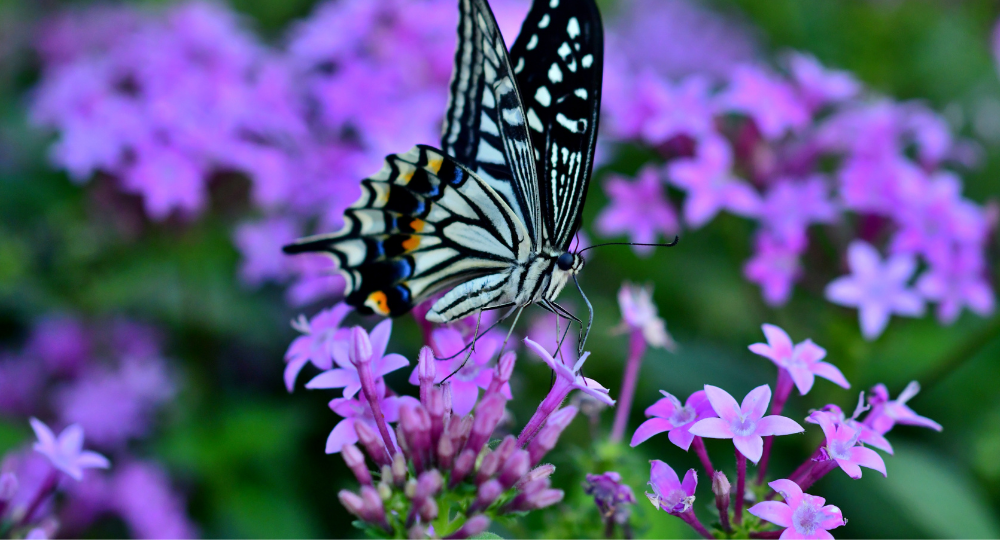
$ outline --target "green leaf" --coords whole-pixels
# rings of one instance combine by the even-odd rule
[[[503,537],[491,532],[486,531],[477,535],[470,537],[471,539],[476,540],[491,540],[502,539]]]

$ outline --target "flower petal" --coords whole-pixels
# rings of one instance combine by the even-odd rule
[[[818,362],[812,366],[812,370],[815,375],[822,377],[846,389],[850,389],[850,385],[840,370],[832,364],[825,362]]]
[[[352,382],[359,383],[359,377],[357,371],[345,369],[332,369],[321,373],[309,381],[305,386],[308,389],[322,389],[341,388],[347,386]]]
[[[791,508],[788,504],[776,501],[765,501],[755,505],[748,510],[752,515],[781,527],[792,527],[792,516],[793,512]]]
[[[478,385],[473,382],[458,380],[453,380],[451,384],[452,402],[453,412],[459,416],[464,416],[470,413],[473,409],[478,399],[479,391]]]
[[[815,380],[815,376],[809,367],[797,364],[794,364],[787,369],[788,372],[800,393],[800,395],[806,395],[811,389]]]
[[[747,418],[756,420],[762,418],[766,413],[771,397],[771,390],[769,386],[765,384],[754,389],[746,395],[741,405],[742,412]]]
[[[630,447],[635,447],[655,435],[672,429],[672,424],[667,420],[660,418],[652,418],[642,423],[636,430],[630,442]]]
[[[54,451],[56,447],[56,442],[55,435],[47,425],[36,418],[32,417],[30,420],[30,424],[39,442],[35,445],[37,450],[40,446],[51,451]]]
[[[381,358],[385,353],[391,333],[392,327],[392,319],[387,318],[380,323],[374,328],[369,336],[372,348],[372,358],[375,359]]]
[[[80,453],[83,447],[84,437],[84,429],[78,424],[74,423],[63,430],[58,437],[57,443],[60,453],[65,456],[77,457]]]
[[[851,461],[846,459],[837,459],[836,461],[839,467],[850,477],[854,479],[858,479],[862,477],[862,472],[859,466]]]
[[[683,490],[686,495],[691,496],[695,493],[697,485],[697,474],[696,470],[692,468],[687,471],[681,485]]]
[[[796,482],[788,479],[778,479],[767,484],[775,491],[780,494],[787,504],[792,508],[798,507],[803,495],[801,488]]]
[[[674,444],[685,451],[688,451],[693,440],[694,436],[687,428],[676,428],[671,430],[668,435],[668,439]]]
[[[383,376],[394,371],[408,366],[410,361],[400,354],[391,353],[382,357],[381,361],[375,376]]]
[[[859,318],[863,337],[868,340],[872,340],[879,336],[884,330],[889,322],[890,314],[889,310],[883,305],[877,301],[867,303],[860,306],[859,311]]]
[[[675,397],[664,392],[665,397],[658,400],[644,411],[647,417],[654,416],[665,418],[670,418],[676,411],[680,404],[679,400]]]
[[[662,495],[668,494],[672,491],[681,489],[680,481],[674,470],[664,462],[659,460],[651,460],[650,484]]]
[[[741,413],[739,405],[733,397],[729,393],[722,389],[711,385],[705,385],[705,392],[707,397],[716,413],[724,420],[731,423],[739,420]]]
[[[80,467],[86,469],[91,468],[108,469],[111,465],[110,461],[104,455],[91,451],[83,451],[75,463]]]
[[[824,296],[829,301],[835,304],[844,306],[855,307],[860,305],[864,299],[864,292],[854,277],[846,276],[837,279],[827,285]]]
[[[546,350],[544,347],[529,338],[525,338],[524,342],[527,348],[532,351],[538,356],[553,370],[559,371],[558,367],[564,367],[561,362],[557,362]]]
[[[733,441],[736,448],[749,460],[755,464],[757,464],[761,458],[763,453],[763,441],[762,437],[755,435],[749,436],[737,436],[733,437]]]
[[[876,249],[866,242],[859,240],[855,240],[849,245],[847,256],[849,266],[853,274],[864,276],[874,276],[879,274],[881,270],[882,264],[881,256]]]
[[[850,449],[850,456],[852,461],[860,466],[866,467],[881,472],[883,476],[887,476],[885,464],[882,458],[873,449],[857,446]]]
[[[297,357],[289,361],[286,366],[284,372],[284,379],[288,393],[293,392],[298,374],[308,361],[308,357]]]
[[[763,324],[762,329],[767,339],[773,353],[776,358],[788,358],[792,355],[793,349],[793,344],[791,339],[787,333],[779,327],[769,324]]]
[[[762,436],[779,436],[803,432],[804,428],[795,421],[783,416],[771,415],[760,420],[757,425],[756,434]]]
[[[694,435],[706,438],[725,439],[733,438],[733,433],[730,428],[730,424],[721,418],[708,418],[700,420],[689,428],[690,433]]]
[[[326,453],[331,454],[340,452],[344,445],[352,444],[358,441],[357,434],[354,428],[355,419],[351,418],[345,418],[336,425],[328,437],[326,445]]]

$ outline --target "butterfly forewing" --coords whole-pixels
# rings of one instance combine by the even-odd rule
[[[578,228],[592,170],[600,108],[603,68],[603,31],[599,12],[593,0],[535,0],[510,53],[518,85],[524,104],[536,161],[543,230],[547,245],[559,249],[566,249]]]
[[[440,151],[424,146],[417,146],[407,153],[388,156],[381,171],[362,181],[362,196],[345,213],[345,226],[337,233],[305,238],[285,248],[288,253],[322,251],[332,254],[346,282],[346,301],[362,314],[400,315],[439,290],[476,278],[508,270],[531,249],[523,225],[497,193],[468,169]]]
[[[537,227],[539,216],[538,182],[533,149],[529,139],[526,117],[505,44],[486,0],[460,0],[460,18],[454,70],[450,87],[450,101],[443,128],[442,146],[447,153],[474,171],[500,195],[524,224],[531,240],[537,244],[542,234]]]

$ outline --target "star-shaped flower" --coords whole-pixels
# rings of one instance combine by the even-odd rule
[[[841,469],[852,478],[861,478],[862,474],[860,467],[867,467],[878,471],[887,476],[884,460],[874,450],[858,445],[860,433],[856,430],[847,425],[833,422],[830,415],[813,413],[808,419],[820,425],[823,430],[826,439],[823,448],[829,458],[834,460]]]
[[[671,514],[681,514],[690,510],[695,499],[695,492],[697,485],[697,472],[693,469],[689,469],[682,482],[678,477],[674,470],[664,462],[659,460],[651,460],[651,469],[649,485],[652,489],[653,493],[646,492],[646,496],[655,507]]]
[[[657,242],[659,235],[669,237],[678,231],[679,227],[675,211],[664,194],[663,185],[655,168],[648,165],[640,171],[634,182],[619,176],[611,176],[606,180],[604,187],[611,204],[600,212],[595,225],[597,231],[606,236],[627,234],[632,242],[646,244]],[[649,254],[653,248],[648,246],[632,246],[636,253],[643,255]]]
[[[759,215],[762,226],[775,238],[795,249],[802,250],[806,244],[806,232],[809,225],[815,223],[831,223],[837,216],[837,210],[828,197],[828,184],[821,176],[814,176],[802,181],[795,181],[784,178],[780,179],[770,187],[764,197]]]
[[[668,176],[673,184],[687,192],[684,208],[685,221],[693,228],[698,228],[710,221],[723,209],[728,210],[738,215],[752,217],[758,214],[761,201],[759,196],[753,188],[742,180],[734,176],[732,169],[733,163],[732,150],[726,140],[718,135],[709,135],[699,141],[696,157],[677,159],[668,165]]]
[[[317,389],[344,388],[344,397],[349,398],[354,396],[362,387],[357,368],[351,361],[349,357],[349,343],[347,339],[341,339],[330,342],[332,357],[338,367],[323,372],[315,377],[306,384],[306,388]],[[409,365],[409,361],[401,355],[393,353],[385,354],[391,332],[391,319],[386,319],[377,325],[370,334],[370,340],[372,348],[371,367],[373,377],[380,378],[389,373]]]
[[[527,347],[536,354],[554,371],[556,376],[550,394],[557,395],[563,393],[567,394],[574,389],[578,389],[586,393],[609,406],[613,406],[615,402],[609,395],[609,390],[596,381],[582,376],[580,372],[590,353],[586,351],[573,366],[569,366],[564,363],[562,358],[554,359],[542,346],[528,338],[524,338],[524,342]]]
[[[802,271],[800,260],[801,250],[794,248],[764,232],[757,235],[754,255],[744,266],[744,275],[747,280],[760,286],[765,302],[772,306],[782,305],[788,300],[791,294],[794,282],[800,278]]]
[[[862,334],[869,341],[879,336],[887,325],[890,317],[893,313],[904,316],[919,317],[924,313],[924,302],[920,295],[908,287],[907,283],[916,269],[916,262],[912,256],[901,254],[891,256],[884,264],[876,249],[864,241],[856,240],[848,247],[848,261],[852,274],[836,279],[827,286],[825,295],[828,300],[836,304],[858,308]]]
[[[803,493],[799,485],[790,480],[780,479],[768,484],[784,498],[784,502],[768,501],[759,503],[749,509],[751,514],[786,529],[782,531],[780,539],[832,539],[833,537],[828,531],[846,524],[840,509],[832,505],[826,505],[824,498]]]
[[[333,429],[327,439],[326,448],[326,454],[338,453],[345,445],[357,443],[358,439],[355,427],[355,422],[365,422],[374,432],[378,432],[378,427],[370,404],[362,395],[355,398],[337,398],[330,401],[329,406],[334,412],[344,418]],[[385,396],[385,386],[383,382],[376,385],[380,408],[387,423],[392,423],[399,420],[400,409],[404,404],[416,408],[420,402],[411,396]],[[388,433],[395,445],[395,430],[389,428]]]
[[[798,88],[801,97],[809,109],[814,111],[829,103],[838,103],[854,97],[861,90],[861,85],[849,72],[825,69],[813,56],[794,52],[789,59],[789,68]]]
[[[821,360],[826,357],[826,351],[808,339],[793,346],[791,339],[784,330],[774,325],[764,324],[762,328],[768,340],[768,344],[758,343],[750,345],[749,349],[753,352],[769,359],[780,368],[788,371],[800,392],[802,396],[810,391],[816,376],[825,378],[846,389],[851,386],[837,367]]]
[[[36,418],[31,418],[30,423],[38,439],[33,446],[34,450],[48,458],[54,467],[78,481],[83,479],[83,470],[93,468],[106,469],[110,467],[110,461],[104,456],[92,451],[83,450],[84,436],[83,428],[76,423],[66,427],[57,438],[48,426]]]
[[[906,403],[920,392],[920,385],[915,381],[911,381],[895,400],[889,400],[889,394],[885,385],[880,383],[873,388],[869,400],[872,408],[864,422],[877,432],[884,435],[897,424],[912,425],[940,431],[944,428],[940,424],[928,418],[918,415]]]
[[[785,435],[804,431],[803,427],[791,419],[776,415],[764,416],[771,398],[771,391],[769,385],[763,385],[752,390],[739,405],[730,394],[718,387],[705,384],[705,393],[714,410],[719,417],[699,420],[689,430],[693,435],[709,438],[732,439],[737,450],[755,464],[761,459],[763,452],[763,437]]]
[[[796,130],[808,124],[810,116],[803,102],[799,99],[791,85],[772,74],[754,65],[746,64],[737,67],[731,75],[729,88],[720,98],[721,107],[726,110],[743,112],[752,118],[766,139],[778,139],[790,130]]]
[[[284,376],[287,389],[290,393],[294,388],[295,381],[300,371],[307,363],[311,363],[319,369],[324,371],[332,368],[334,343],[347,341],[348,330],[340,326],[343,320],[350,311],[350,307],[342,303],[329,309],[323,310],[308,321],[302,316],[292,325],[303,334],[293,341],[285,355],[286,366]]]
[[[652,286],[640,287],[626,282],[622,286],[618,294],[618,300],[623,319],[623,327],[641,331],[645,340],[650,346],[664,348],[673,351],[677,346],[666,329],[664,321],[658,315],[658,310],[652,299]]]
[[[984,317],[991,315],[995,308],[995,299],[993,291],[986,277],[987,272],[979,246],[962,246],[941,260],[932,263],[929,271],[921,275],[917,282],[917,290],[928,300],[937,302],[937,318],[943,324],[951,324],[957,319],[964,306]]]
[[[661,390],[664,397],[646,409],[645,414],[650,418],[638,427],[633,436],[630,444],[633,448],[655,435],[664,431],[669,431],[668,437],[671,442],[687,452],[695,436],[688,431],[699,420],[717,416],[703,390],[699,390],[691,395],[684,404],[671,394]]]

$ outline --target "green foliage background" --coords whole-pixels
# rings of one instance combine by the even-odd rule
[[[81,188],[45,164],[46,138],[26,125],[26,101],[38,69],[31,55],[10,47],[27,21],[65,3],[0,0],[0,345],[12,348],[21,343],[32,318],[57,310],[92,317],[123,314],[166,328],[169,356],[176,359],[186,381],[179,396],[161,417],[159,435],[135,451],[161,458],[190,497],[190,511],[207,537],[308,537],[356,535],[335,496],[338,490],[354,484],[340,458],[323,455],[324,440],[337,418],[325,405],[329,396],[314,392],[285,393],[281,383],[282,353],[294,335],[287,322],[297,313],[285,306],[280,289],[247,290],[235,279],[238,256],[230,241],[232,227],[251,210],[241,190],[213,193],[213,210],[194,223],[147,223],[133,200],[134,215],[107,212],[111,199],[122,198],[100,177]],[[869,471],[857,482],[835,472],[813,490],[841,508],[850,522],[837,537],[1000,537],[1000,316],[988,320],[965,314],[954,326],[942,327],[930,316],[917,320],[894,319],[886,333],[872,344],[861,339],[855,312],[831,306],[820,299],[823,285],[843,270],[837,255],[844,240],[818,232],[826,255],[807,264],[814,269],[788,305],[776,310],[763,305],[758,290],[743,280],[740,267],[749,256],[751,223],[726,215],[702,230],[685,233],[679,246],[642,260],[627,250],[600,252],[581,278],[597,309],[588,374],[617,392],[627,338],[609,334],[619,316],[613,295],[623,280],[655,283],[655,301],[680,347],[678,353],[652,352],[646,358],[633,412],[633,429],[661,389],[685,396],[709,382],[738,395],[774,379],[773,366],[748,352],[746,345],[761,340],[760,323],[782,325],[796,341],[809,337],[824,347],[858,391],[884,381],[895,395],[912,378],[925,386],[911,407],[945,425],[943,434],[903,427],[890,434],[897,455],[887,458],[888,479]],[[963,123],[967,135],[988,101],[1000,103],[1000,85],[988,41],[1000,9],[992,0],[881,0],[877,1],[721,0],[711,5],[745,19],[772,53],[792,48],[814,53],[826,65],[849,70],[875,89],[901,99],[923,99]],[[579,418],[551,458],[558,467],[554,482],[569,493],[563,506],[493,531],[502,536],[601,536],[596,510],[577,487],[585,472],[620,471],[639,496],[634,531],[646,537],[690,536],[679,520],[655,511],[641,499],[650,459],[663,459],[679,470],[696,466],[695,460],[658,437],[632,451],[603,444],[612,416],[607,410],[596,431]],[[289,22],[310,12],[312,0],[233,0],[265,36],[277,37]],[[511,411],[523,423],[547,388],[549,375],[536,364],[521,362]],[[985,167],[966,179],[966,193],[979,203],[996,197],[1000,186],[1000,139],[984,141]],[[805,435],[778,440],[772,474],[788,474],[819,443],[819,430],[811,427]],[[791,398],[789,416],[801,418],[810,408],[833,402],[852,409],[856,396],[821,380],[807,399]],[[585,213],[588,224],[605,204],[599,185],[607,170],[634,173],[643,157],[634,151],[599,173]],[[398,322],[391,347],[413,358],[418,342],[416,326],[405,318]],[[28,439],[25,421],[1,420],[0,453]],[[709,451],[722,469],[733,469],[730,445],[709,442]],[[703,479],[696,511],[708,519],[707,479]],[[117,524],[102,523],[95,535],[121,534]],[[405,389],[405,374],[388,383]]]

